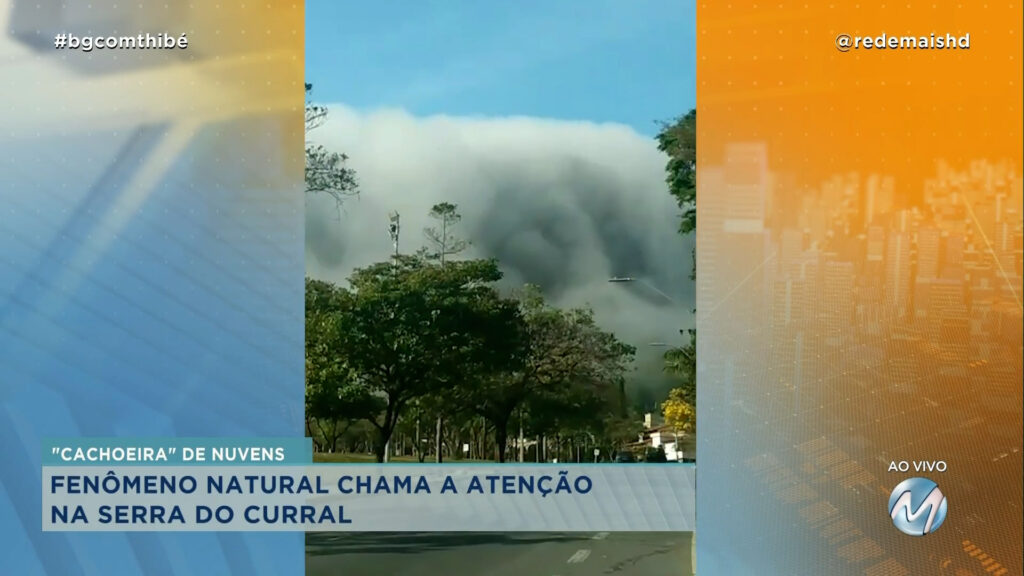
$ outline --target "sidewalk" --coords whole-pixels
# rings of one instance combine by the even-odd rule
[[[690,566],[688,571],[687,576],[696,576],[696,532],[694,532],[691,541]]]

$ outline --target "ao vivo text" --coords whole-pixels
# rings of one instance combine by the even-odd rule
[[[911,470],[918,472],[945,472],[947,468],[946,462],[942,460],[934,461],[930,460],[914,461],[894,461],[889,462],[888,472],[907,472]]]

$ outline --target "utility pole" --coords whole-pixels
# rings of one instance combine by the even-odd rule
[[[394,260],[393,264],[397,272],[398,267],[399,247],[400,217],[398,211],[392,211],[389,215],[389,222],[388,231],[393,244],[394,254]],[[384,462],[390,462],[390,441],[385,444],[384,453]]]
[[[524,460],[524,443],[523,418],[522,409],[520,406],[519,413],[519,427],[517,443],[518,447],[518,462],[523,464]]]
[[[423,462],[424,458],[422,457],[423,447],[421,443],[421,418],[419,402],[417,399],[416,410],[416,418],[415,441],[415,451],[414,453],[417,457],[417,461]]]
[[[400,214],[396,211],[392,211],[389,215],[389,235],[393,243],[394,255],[396,259],[396,266],[397,264],[397,258],[399,255],[399,244],[400,222]]]
[[[443,448],[443,443],[442,432],[443,420],[441,416],[438,416],[436,423],[436,462],[440,464],[443,460],[442,452]]]
[[[435,439],[436,463],[443,463],[443,417],[439,411],[436,421]],[[440,252],[439,258],[442,269],[445,264],[446,253],[448,249],[447,242],[447,225],[448,221],[447,217],[443,217],[441,222],[442,228]]]

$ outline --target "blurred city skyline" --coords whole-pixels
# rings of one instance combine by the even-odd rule
[[[916,183],[881,173],[846,172],[809,187],[771,169],[767,143],[725,145],[722,166],[704,166],[698,182],[698,326],[704,327],[698,350],[699,389],[702,411],[698,439],[715,438],[714,450],[731,462],[742,462],[752,478],[714,487],[713,500],[732,490],[752,490],[766,482],[776,503],[758,504],[774,511],[784,506],[832,556],[809,557],[824,572],[900,573],[930,563],[968,567],[983,548],[992,574],[1019,573],[1020,561],[1006,546],[1005,532],[1017,511],[999,504],[1020,499],[1022,174],[1012,162],[980,160],[959,166],[937,161],[934,173]],[[954,525],[930,537],[949,553],[938,559],[894,542],[881,510],[891,489],[890,460],[944,459],[955,472],[942,475],[944,493],[955,494],[961,514]]]

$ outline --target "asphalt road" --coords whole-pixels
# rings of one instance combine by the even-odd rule
[[[306,535],[306,576],[595,576],[602,575],[627,576],[692,576],[692,533],[314,533]]]

